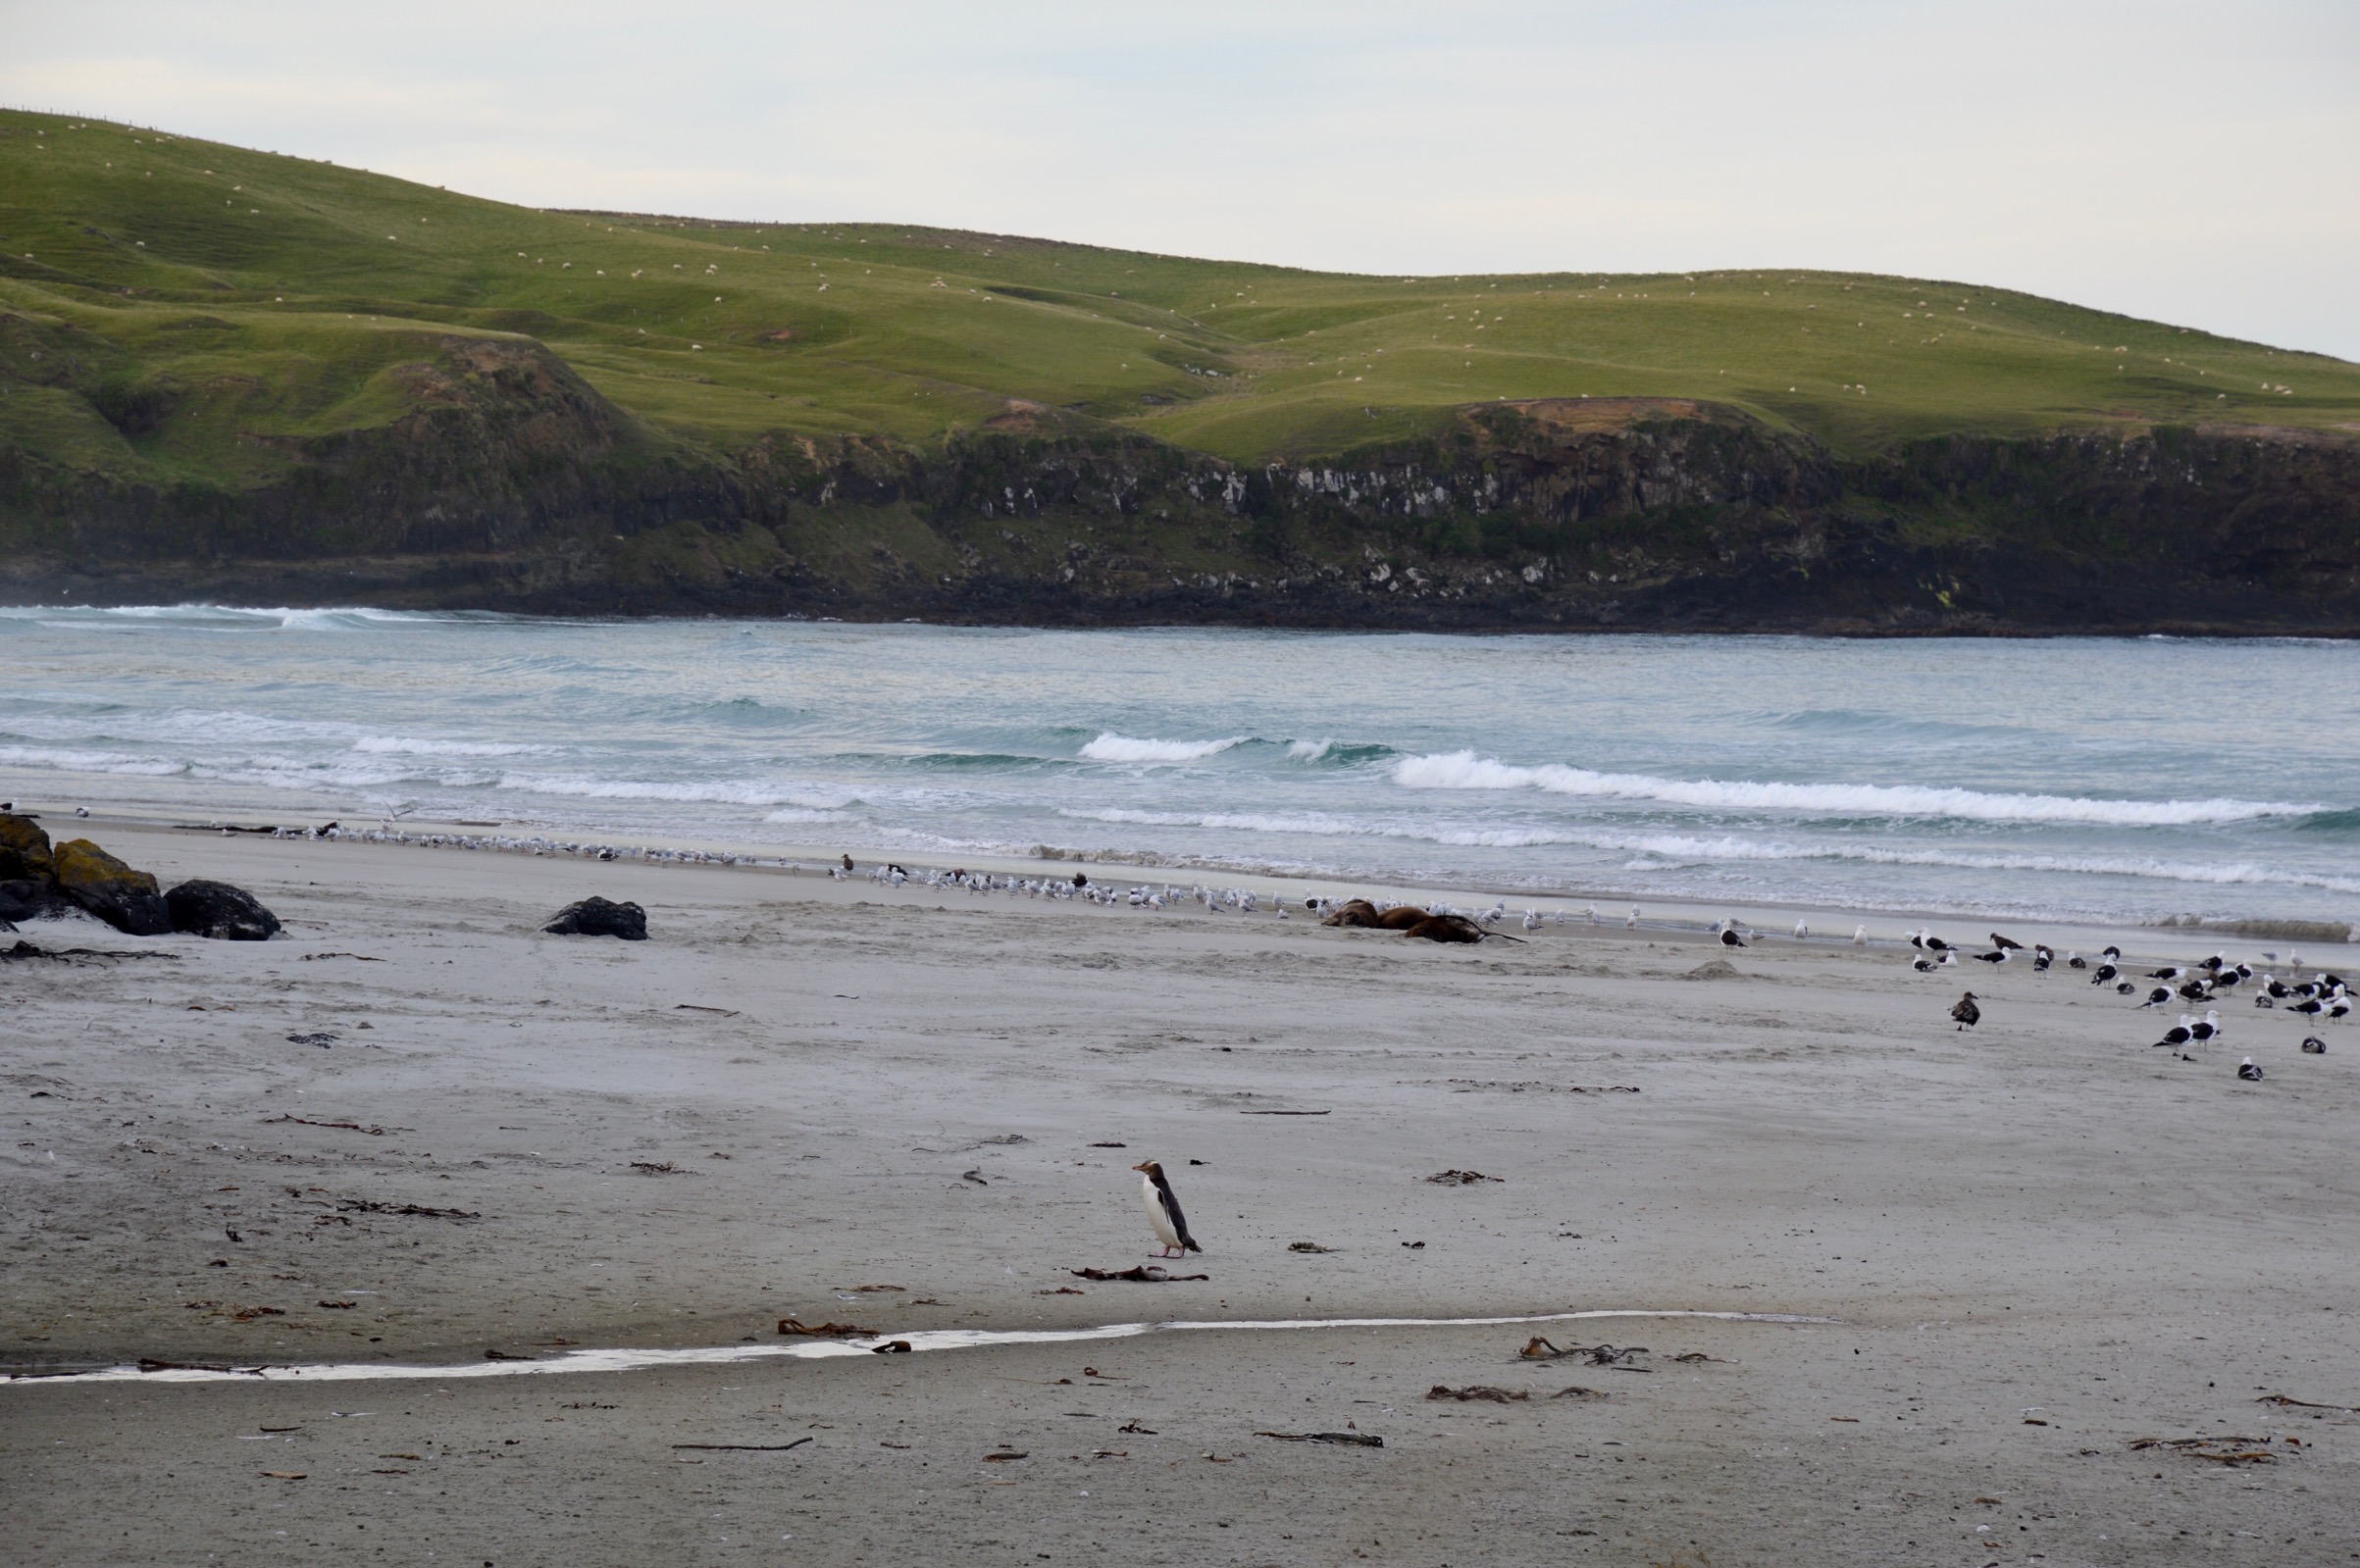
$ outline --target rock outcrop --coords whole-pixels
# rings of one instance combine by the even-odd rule
[[[567,906],[543,931],[550,934],[573,936],[604,936],[634,941],[646,939],[646,923],[643,908],[633,902],[613,902],[594,895]]]
[[[76,839],[54,846],[55,882],[60,892],[77,906],[129,936],[169,935],[175,928],[155,876],[135,870],[88,839]]]
[[[54,875],[53,852],[48,835],[30,818],[14,814],[0,814],[0,883],[47,880]]]
[[[204,880],[189,880],[171,888],[164,895],[173,931],[214,939],[254,941],[267,940],[282,929],[280,920],[253,895],[231,885]]]

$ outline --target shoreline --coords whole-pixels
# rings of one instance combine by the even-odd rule
[[[1291,918],[1309,920],[1301,903],[1306,896],[1356,897],[1422,904],[1486,898],[1511,907],[1500,934],[1515,936],[1517,919],[1527,907],[1565,929],[1696,935],[1726,919],[1739,920],[1749,942],[1762,938],[1826,948],[1855,945],[1885,951],[1906,946],[1911,926],[1991,921],[2027,945],[2044,941],[2060,954],[2116,944],[2131,955],[2184,960],[2176,938],[2190,944],[2338,947],[2360,942],[2360,922],[2228,920],[2187,925],[2178,917],[2143,924],[1997,915],[1925,906],[1895,909],[1820,901],[1642,899],[1607,892],[1540,893],[1482,882],[1336,877],[1100,857],[1072,852],[1030,856],[868,849],[848,877],[834,877],[841,851],[813,843],[779,843],[702,835],[644,835],[653,842],[498,832],[510,824],[410,817],[386,827],[358,827],[325,838],[296,830],[176,821],[172,813],[101,813],[66,819],[33,812],[59,837],[110,833],[237,838],[259,843],[369,846],[684,870],[840,880],[844,886],[910,898],[944,889],[920,879],[958,870],[1042,882],[1066,882],[1077,870],[1104,886],[1176,885],[1233,887],[1290,901]],[[912,881],[898,888],[877,882],[872,873],[890,863],[909,868]],[[1185,918],[1204,909],[1186,904],[1154,918]],[[1844,926],[1869,927],[1877,926],[1857,944]],[[1789,935],[1797,920],[1812,927],[1806,938]],[[1633,902],[1643,912],[1635,925],[1626,924]],[[1000,893],[957,887],[971,896],[998,897]],[[1971,936],[1961,947],[1984,945]]]

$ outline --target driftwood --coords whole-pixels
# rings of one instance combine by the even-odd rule
[[[1355,1432],[1325,1432],[1293,1434],[1259,1430],[1255,1436],[1295,1442],[1309,1442],[1381,1448],[1385,1445],[1382,1437]]]
[[[1136,1265],[1126,1270],[1112,1271],[1087,1267],[1068,1271],[1073,1275],[1097,1282],[1176,1283],[1209,1280],[1207,1274],[1172,1275],[1157,1265]]]

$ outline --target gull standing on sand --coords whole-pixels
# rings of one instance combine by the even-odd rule
[[[1969,990],[1952,1009],[1950,1015],[1957,1023],[1959,1032],[1975,1027],[1979,1021],[1980,1015],[1975,994]]]
[[[1203,1250],[1190,1234],[1184,1215],[1158,1162],[1149,1160],[1132,1167],[1143,1174],[1143,1196],[1152,1227],[1163,1244],[1160,1256],[1168,1257]]]

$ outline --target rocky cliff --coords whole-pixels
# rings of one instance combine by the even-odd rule
[[[434,358],[398,368],[403,410],[386,424],[299,440],[255,438],[247,482],[104,483],[18,448],[0,450],[0,593],[15,601],[334,603],[568,613],[761,615],[1070,625],[1172,623],[1427,629],[1811,631],[1865,633],[2079,632],[2360,633],[2360,436],[2262,428],[2133,428],[2038,439],[1946,438],[1851,459],[1718,405],[1671,400],[1594,399],[1477,405],[1441,436],[1245,468],[1024,403],[929,450],[870,439],[777,436],[721,454],[645,429],[537,343],[452,335]]]

